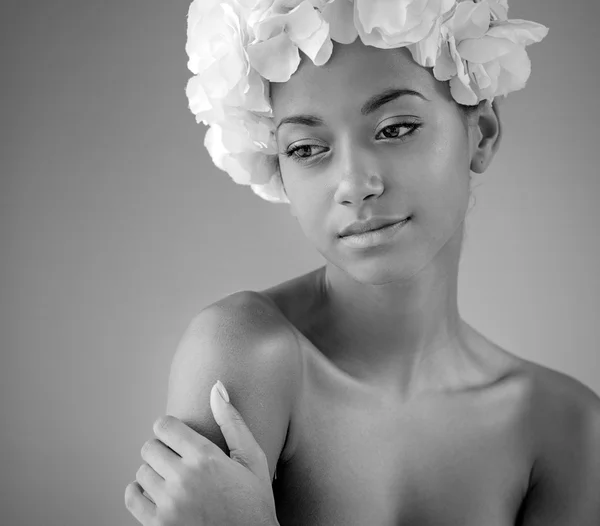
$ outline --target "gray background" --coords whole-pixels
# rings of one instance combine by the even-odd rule
[[[325,261],[309,244],[285,205],[268,204],[215,168],[202,144],[206,127],[195,123],[183,91],[190,74],[184,47],[188,1],[131,0],[25,2],[3,0],[0,33],[0,238],[1,458],[0,507],[3,526],[137,525],[124,506],[123,493],[142,461],[138,450],[152,434],[152,422],[165,411],[168,368],[175,348],[190,319],[206,305],[237,290],[264,288],[318,267]],[[503,105],[504,140],[491,168],[476,181],[477,205],[470,215],[459,283],[459,307],[463,316],[492,340],[523,357],[565,372],[600,393],[600,277],[600,180],[598,168],[600,12],[596,1],[512,0],[509,17],[534,20],[551,27],[547,40],[528,48],[534,68],[527,89],[510,95]]]

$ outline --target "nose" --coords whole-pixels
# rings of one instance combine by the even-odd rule
[[[376,198],[384,192],[384,186],[382,178],[378,175],[377,162],[370,155],[365,153],[359,146],[349,144],[345,151],[340,151],[340,170],[342,175],[337,186],[335,194],[335,199],[339,204],[348,205],[360,205],[364,200]]]

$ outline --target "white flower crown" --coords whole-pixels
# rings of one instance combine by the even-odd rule
[[[364,44],[384,49],[407,47],[415,61],[424,67],[431,67],[436,80],[449,81],[452,96],[460,104],[471,105],[524,88],[532,67],[524,47],[545,38],[549,28],[533,22],[507,18],[508,0],[396,0],[391,10],[389,0],[193,0],[188,11],[186,52],[189,56],[188,67],[195,75],[187,82],[186,91],[190,109],[196,116],[196,121],[210,126],[203,141],[215,165],[228,173],[237,184],[249,185],[255,194],[270,202],[289,203],[280,176],[273,114],[270,99],[270,81],[287,82],[300,65],[300,49],[317,66],[325,65],[333,52],[333,41],[349,45],[359,36]]]

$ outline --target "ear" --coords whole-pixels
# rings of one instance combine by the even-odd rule
[[[477,111],[472,114],[472,120],[469,124],[471,145],[471,162],[470,169],[476,173],[483,173],[487,169],[500,145],[502,130],[497,100],[492,103],[485,99],[480,105]]]

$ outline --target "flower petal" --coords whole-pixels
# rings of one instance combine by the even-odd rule
[[[217,124],[212,124],[207,131],[205,135],[204,144],[205,148],[207,149],[214,164],[220,169],[225,171],[224,160],[227,154],[222,141],[222,128]]]
[[[256,154],[252,152],[250,153],[245,153],[233,154],[225,156],[223,160],[224,169],[230,176],[236,184],[245,185],[249,185],[252,177],[252,173],[247,167],[252,164],[252,159]]]
[[[488,88],[492,85],[492,81],[489,75],[486,70],[482,64],[469,63],[469,76],[477,85],[480,90]]]
[[[438,17],[429,34],[423,39],[415,43],[408,46],[408,48],[412,55],[414,60],[423,67],[434,67],[438,56],[440,53],[440,47],[442,43],[441,26],[441,17]]]
[[[288,32],[291,41],[297,45],[313,62],[316,65],[321,65],[328,61],[333,51],[333,46],[329,36],[329,24],[317,15],[313,8],[312,12],[316,18],[311,20],[307,18],[298,21],[289,25]],[[309,29],[317,28],[313,31],[309,31]]]
[[[268,178],[268,183],[264,184],[252,184],[250,185],[253,192],[260,197],[272,203],[291,203],[287,197],[279,168],[278,169],[276,159],[274,163],[268,158],[258,165],[257,170],[265,173]]]
[[[430,34],[431,29],[439,17],[446,13],[454,4],[454,0],[355,0],[354,22],[360,38],[366,45],[386,49],[407,46],[418,42]]]
[[[500,64],[502,68],[498,80],[498,95],[505,95],[511,92],[524,88],[531,72],[531,63],[529,58],[525,49],[519,48],[509,55],[502,57]]]
[[[261,75],[270,81],[275,82],[284,82],[288,81],[293,73],[297,70],[301,60],[298,49],[290,40],[288,36],[285,32],[281,32],[280,34],[268,40],[249,45],[247,49],[248,56],[251,64]]]
[[[310,58],[316,66],[320,66],[326,63],[330,58],[333,52],[333,44],[329,35],[329,24],[323,20],[321,26],[309,39],[298,43],[299,48]]]
[[[355,41],[358,36],[358,32],[353,22],[354,12],[354,5],[351,0],[335,0],[325,6],[322,12],[323,19],[329,24],[330,38],[335,41],[344,44],[349,44]]]
[[[499,20],[507,20],[508,14],[508,5],[507,0],[489,0],[490,9],[495,18]]]
[[[489,28],[490,20],[490,10],[487,2],[476,3],[471,1],[465,1],[457,5],[456,10],[453,16],[447,23],[457,42],[461,41],[468,38],[479,38],[483,36]]]
[[[447,42],[442,45],[440,54],[434,66],[433,72],[436,79],[442,81],[448,80],[458,74],[456,63],[451,55],[450,42]]]
[[[506,39],[523,46],[527,46],[533,43],[540,42],[547,35],[548,31],[547,27],[537,23],[524,20],[515,19],[501,22],[495,22],[490,29],[487,34],[489,36]]]
[[[457,76],[452,78],[449,83],[452,95],[455,100],[459,103],[465,105],[476,105],[478,102],[478,97],[477,95],[470,86],[466,86]]]
[[[477,63],[485,63],[498,58],[504,55],[512,52],[520,46],[506,39],[485,36],[478,39],[468,39],[464,40],[457,45],[458,52],[463,59]]]
[[[203,87],[201,78],[197,75],[195,75],[188,80],[186,87],[186,93],[188,100],[189,108],[194,115],[210,110],[212,106]]]

